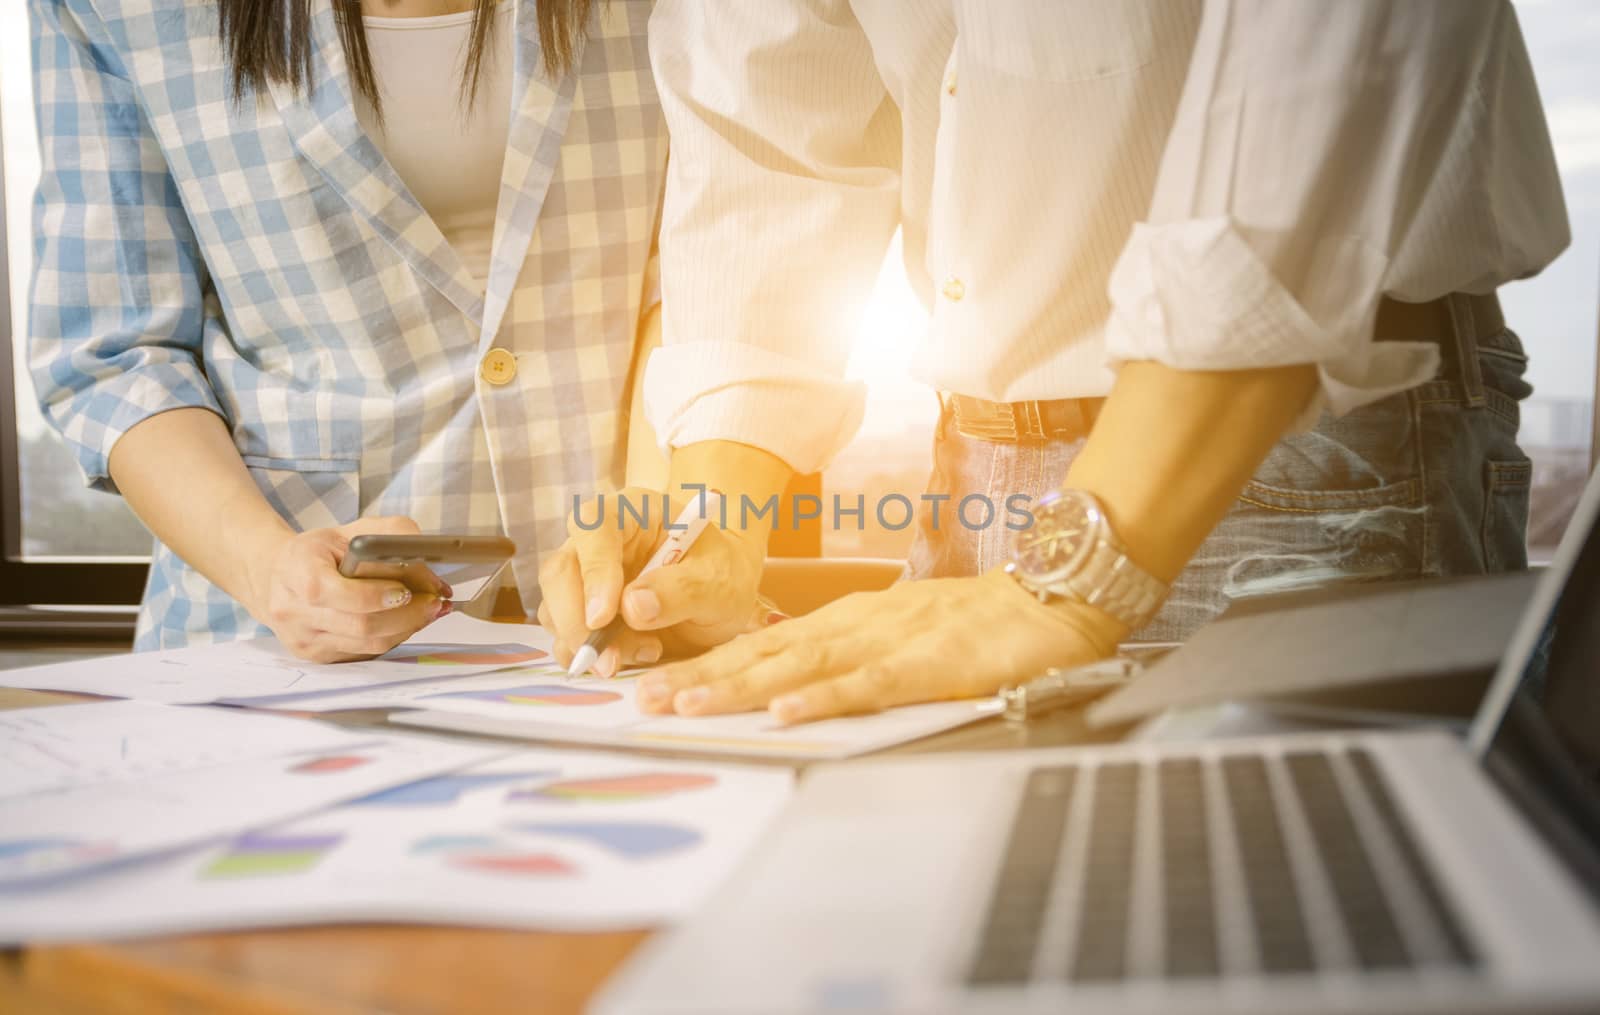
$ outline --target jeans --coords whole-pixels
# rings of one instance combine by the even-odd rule
[[[1518,336],[1505,327],[1481,336],[1459,323],[1454,334],[1435,336],[1441,347],[1442,366],[1433,380],[1336,418],[1325,414],[1313,431],[1285,438],[1274,447],[1224,519],[1199,548],[1175,584],[1160,614],[1133,639],[1154,642],[1181,641],[1238,599],[1346,581],[1383,581],[1525,569],[1525,537],[1532,466],[1516,442],[1520,401],[1532,390],[1523,379],[1526,361]],[[1006,563],[1011,539],[1004,498],[1021,493],[1032,501],[1060,484],[1084,440],[1008,444],[983,441],[957,433],[947,411],[936,434],[929,495],[948,494],[948,502],[924,498],[906,574],[913,578],[975,575]],[[957,516],[956,505],[970,493],[986,494],[997,506],[993,525],[968,527]]]

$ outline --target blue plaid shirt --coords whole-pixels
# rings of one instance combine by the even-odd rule
[[[366,514],[408,514],[426,531],[507,532],[520,546],[515,572],[525,603],[537,604],[537,559],[560,544],[572,495],[620,481],[628,375],[637,323],[655,297],[653,243],[668,145],[645,50],[648,0],[614,0],[599,7],[574,71],[553,82],[542,71],[533,0],[518,0],[512,115],[486,293],[359,126],[330,0],[314,0],[314,85],[305,95],[276,87],[234,102],[210,0],[31,0],[36,90],[43,170],[35,207],[36,260],[28,357],[43,410],[74,448],[91,485],[111,490],[106,459],[119,436],[148,416],[179,407],[209,408],[227,421],[244,462],[273,506],[300,530],[342,524]],[[136,638],[142,650],[265,633],[235,601],[158,543]],[[480,377],[479,363],[495,347],[515,356],[515,378],[498,386]]]

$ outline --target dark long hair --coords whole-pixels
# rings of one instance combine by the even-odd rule
[[[236,100],[250,90],[264,90],[269,83],[286,83],[297,91],[310,87],[312,77],[311,0],[218,0],[220,40],[229,60],[231,87]],[[536,12],[546,72],[554,79],[569,70],[582,43],[593,0],[536,0]],[[332,0],[346,60],[354,87],[367,99],[381,118],[382,111],[363,24],[360,0]],[[469,48],[462,84],[464,98],[468,101],[475,95],[485,53],[495,24],[494,9],[498,0],[476,0]]]

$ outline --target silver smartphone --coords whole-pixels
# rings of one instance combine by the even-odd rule
[[[339,567],[340,574],[355,578],[361,563],[375,563],[389,565],[423,564],[452,587],[452,603],[458,611],[485,619],[492,614],[502,572],[516,551],[514,541],[498,536],[414,535],[387,535],[367,534],[354,537]]]

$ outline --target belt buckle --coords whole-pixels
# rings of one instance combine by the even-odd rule
[[[952,399],[958,432],[972,438],[995,442],[1016,443],[1019,438],[1017,419],[1012,405],[957,395]]]

